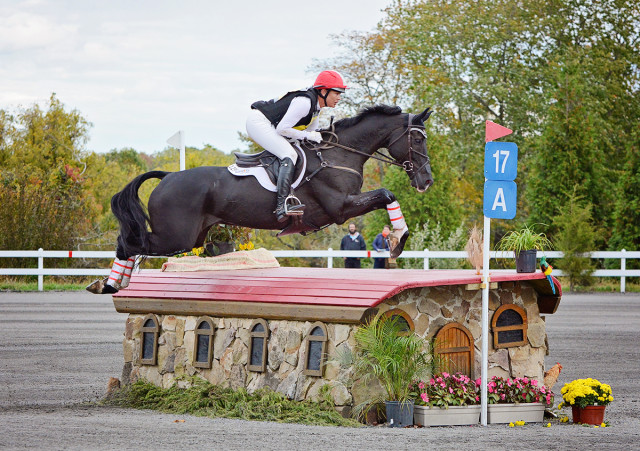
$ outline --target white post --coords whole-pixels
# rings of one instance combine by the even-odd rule
[[[184,131],[180,130],[168,139],[167,142],[170,145],[180,150],[180,169],[181,171],[185,170],[186,166],[185,143],[185,135]]]
[[[490,218],[484,216],[483,241],[483,252],[482,301],[482,335],[481,344],[482,348],[481,373],[481,425],[487,426],[487,409],[488,401],[487,394],[488,372],[488,316],[490,279],[489,274]]]
[[[430,265],[429,258],[429,250],[425,248],[424,251],[424,270],[429,270],[429,263]]]
[[[43,275],[42,273],[44,265],[43,264],[44,259],[43,256],[43,248],[39,248],[38,251],[40,255],[39,254],[38,261],[38,268],[39,272],[38,277],[38,291],[43,291]]]
[[[626,289],[626,277],[622,274],[620,281],[620,289],[621,293],[625,293]],[[626,260],[625,256],[626,250],[622,248],[622,252],[623,254],[621,258],[621,270],[624,271],[626,270]]]
[[[333,268],[333,257],[331,253],[328,257],[327,263],[327,267],[329,268]],[[330,253],[334,250],[331,247],[327,249]]]

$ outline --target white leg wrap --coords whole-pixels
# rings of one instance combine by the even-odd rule
[[[136,257],[137,256],[131,256],[133,257],[129,257],[126,263],[124,270],[122,279],[120,283],[120,288],[126,288],[129,284],[130,278],[135,265]]]
[[[106,284],[118,289],[120,288],[120,283],[124,275],[124,272],[126,268],[127,261],[123,260],[120,260],[116,258],[113,263],[111,271]]]
[[[395,201],[386,206],[392,226],[395,232],[400,232],[400,236],[401,235],[408,230],[407,226],[401,211],[399,203]]]

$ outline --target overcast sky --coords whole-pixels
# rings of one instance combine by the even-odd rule
[[[175,0],[0,0],[0,108],[11,111],[37,103],[44,107],[53,91],[68,109],[76,109],[93,124],[87,149],[101,152],[128,147],[149,153],[166,148],[166,139],[179,130],[185,130],[187,147],[210,144],[226,152],[242,146],[237,137],[237,131],[245,132],[244,124],[249,105],[256,100],[274,98],[289,90],[310,86],[316,74],[306,73],[314,58],[325,59],[335,56],[341,50],[330,42],[329,35],[351,30],[372,31],[383,16],[382,10],[393,0],[317,0],[313,1],[269,0]]]

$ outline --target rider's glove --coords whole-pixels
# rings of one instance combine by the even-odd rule
[[[312,141],[317,143],[321,143],[322,141],[322,137],[321,133],[316,131],[311,131],[313,132],[308,132],[308,134],[306,138],[307,140]]]

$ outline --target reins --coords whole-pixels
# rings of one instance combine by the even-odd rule
[[[413,115],[408,115],[408,123],[403,132],[386,146],[389,148],[401,138],[407,134],[408,144],[407,158],[402,163],[398,163],[395,159],[376,150],[371,154],[359,150],[339,143],[336,132],[332,121],[331,126],[331,130],[323,130],[322,133],[330,136],[329,140],[323,139],[318,146],[308,147],[315,151],[320,161],[320,166],[303,180],[298,187],[309,181],[321,170],[326,167],[342,170],[355,174],[360,178],[360,184],[362,187],[363,177],[359,172],[351,168],[335,165],[326,160],[322,156],[322,151],[335,147],[343,149],[356,154],[375,159],[384,163],[401,167],[408,173],[414,171],[412,155],[414,152],[421,156],[425,157],[425,162],[417,171],[421,170],[425,166],[430,163],[429,156],[413,149],[411,141],[411,131],[418,131],[426,138],[425,126],[411,125]],[[400,128],[400,127],[391,131],[390,135]],[[373,155],[378,154],[379,156]]]

